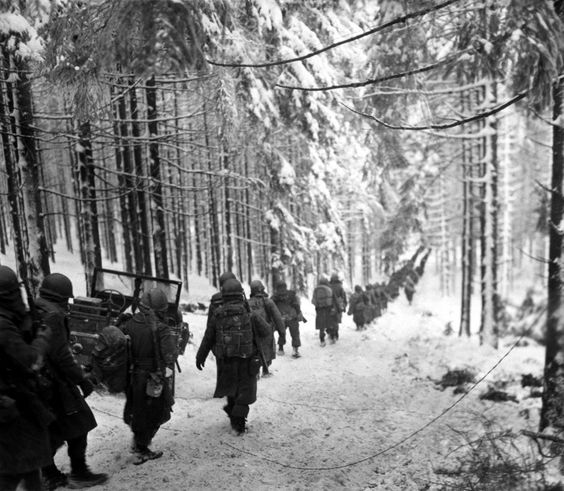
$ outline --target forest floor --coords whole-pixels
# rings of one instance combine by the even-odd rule
[[[304,299],[304,313],[309,322],[302,325],[302,358],[294,359],[288,353],[273,361],[273,377],[259,380],[257,403],[251,406],[248,434],[235,436],[222,409],[225,400],[212,399],[216,376],[215,363],[211,354],[202,373],[195,368],[195,354],[205,327],[205,315],[185,314],[194,335],[179,363],[182,371],[176,378],[176,402],[172,419],[162,427],[154,439],[153,448],[165,451],[162,458],[137,466],[132,463],[130,430],[121,420],[124,398],[94,393],[88,400],[99,423],[89,436],[88,461],[94,471],[107,471],[111,477],[107,484],[92,489],[104,490],[180,490],[287,489],[298,490],[355,489],[400,490],[454,489],[536,489],[540,473],[521,474],[522,470],[539,456],[532,441],[518,433],[523,429],[537,430],[541,399],[530,396],[530,387],[520,387],[523,373],[541,377],[545,349],[531,341],[513,347],[516,339],[502,338],[499,350],[479,346],[476,336],[465,338],[443,334],[448,323],[457,326],[456,300],[438,296],[435,279],[430,271],[422,279],[411,307],[402,296],[389,306],[388,312],[364,331],[356,331],[350,316],[345,316],[337,344],[319,347],[312,306]],[[467,393],[455,394],[452,386],[443,390],[437,383],[450,369],[472,369],[478,380],[495,367],[479,385],[466,384]],[[479,398],[493,383],[513,399],[502,403]],[[68,458],[62,449],[56,457],[63,471],[68,471]],[[210,296],[200,290],[201,298]]]

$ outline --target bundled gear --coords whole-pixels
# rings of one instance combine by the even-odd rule
[[[318,286],[314,290],[313,295],[312,302],[316,308],[334,308],[335,304],[332,289],[328,286],[328,282],[324,283],[320,282]]]
[[[127,388],[128,384],[130,359],[130,340],[129,336],[125,335],[122,330],[115,326],[107,326],[102,329],[99,335],[97,342],[92,351],[92,361],[93,373],[96,380],[103,383],[108,389],[109,393],[117,393],[124,392]]]
[[[231,357],[248,358],[254,353],[255,349],[253,343],[253,339],[250,313],[248,307],[241,303],[228,303],[226,302],[217,308],[214,313],[216,321],[215,325],[216,333],[216,347],[213,355],[224,358]]]

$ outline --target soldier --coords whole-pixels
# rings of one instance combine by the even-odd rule
[[[270,333],[267,337],[259,339],[259,343],[258,347],[263,359],[262,372],[262,377],[267,377],[271,375],[269,368],[273,360],[276,356],[276,346],[274,338],[274,330],[278,331],[279,339],[285,339],[285,327],[281,313],[275,303],[268,297],[263,284],[260,280],[253,280],[250,285],[250,298],[248,302],[252,312],[254,312],[261,316],[270,325]]]
[[[355,292],[351,296],[349,306],[348,315],[353,315],[353,320],[356,325],[356,330],[361,330],[365,329],[366,321],[366,316],[369,305],[368,295],[363,291],[361,285],[355,285]]]
[[[56,467],[54,462],[42,469],[46,486],[50,490],[67,485],[76,488],[88,487],[104,483],[108,478],[107,474],[91,472],[86,462],[87,434],[98,425],[86,400],[93,390],[93,385],[73,356],[69,343],[70,334],[67,314],[69,309],[68,300],[73,297],[73,287],[69,278],[62,274],[53,273],[46,276],[41,285],[35,304],[37,312],[43,324],[51,328],[53,334],[45,362],[44,375],[52,384],[50,405],[57,419],[49,427],[53,455],[66,442],[68,447],[67,451],[70,459],[71,471],[69,478]]]
[[[413,297],[416,290],[415,283],[410,275],[409,275],[405,277],[404,286],[404,292],[410,306],[412,303]]]
[[[301,311],[300,301],[295,291],[287,289],[287,285],[285,281],[281,281],[276,285],[276,289],[272,299],[282,315],[284,322],[284,332],[288,327],[292,339],[293,357],[296,358],[300,357],[299,348],[301,346],[299,322],[307,322]],[[284,354],[285,336],[279,336],[278,341],[278,351],[280,355]]]
[[[137,455],[134,464],[138,465],[162,456],[163,452],[150,450],[149,445],[161,425],[170,419],[174,401],[172,395],[172,379],[176,353],[175,338],[165,318],[168,308],[168,301],[165,293],[157,288],[143,293],[139,305],[139,309],[128,322],[121,327],[122,331],[131,338],[131,378],[126,394],[126,402],[123,415],[125,423],[129,425],[133,433],[133,452]]]
[[[390,300],[391,300],[385,290],[385,285],[382,283],[376,283],[374,287],[375,292],[379,302],[381,314],[383,314],[387,309],[387,305]]]
[[[215,309],[222,304],[221,288],[227,279],[232,279],[236,280],[235,274],[230,271],[226,271],[219,276],[219,281],[220,291],[213,294],[210,300],[210,304],[208,309],[208,313],[207,322],[209,322],[211,315]],[[219,375],[221,371],[220,365],[222,361],[219,357],[215,357],[216,363],[216,375],[218,378],[216,381],[216,386],[219,382]]]
[[[336,304],[332,290],[329,285],[329,281],[325,276],[321,276],[318,285],[314,290],[312,299],[312,303],[316,309],[316,330],[319,330],[319,336],[321,348],[326,346],[325,337],[326,330],[330,330],[333,325],[336,311]],[[334,342],[333,337],[329,331],[330,339]]]
[[[220,362],[218,366],[218,374],[214,397],[219,398],[227,396],[227,403],[223,408],[230,419],[231,426],[239,436],[246,431],[246,421],[249,411],[249,405],[256,401],[257,379],[261,364],[257,349],[258,339],[269,336],[270,328],[261,317],[251,312],[240,282],[234,279],[228,279],[223,284],[221,290],[222,303],[210,312],[205,332],[196,356],[196,368],[201,371],[211,349]]]
[[[54,419],[53,415],[40,400],[36,368],[47,352],[52,334],[51,328],[40,329],[32,342],[27,345],[22,335],[22,328],[26,314],[26,308],[21,295],[16,274],[7,266],[0,266],[0,489],[6,491],[14,491],[21,482],[26,490],[38,491],[42,489],[40,470],[42,466],[48,465],[52,460],[48,426]]]
[[[332,289],[335,301],[335,312],[332,317],[332,326],[331,331],[328,331],[331,341],[334,342],[339,339],[339,326],[342,320],[342,313],[346,311],[347,303],[347,296],[337,273],[332,273],[329,285]]]

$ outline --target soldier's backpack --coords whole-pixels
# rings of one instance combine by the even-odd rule
[[[328,286],[320,285],[314,291],[314,303],[316,307],[333,307],[333,293],[332,289]]]
[[[215,318],[217,356],[222,357],[232,357],[249,358],[254,352],[253,335],[250,312],[245,302],[225,302],[216,308],[213,314]]]
[[[121,331],[118,327],[109,325],[103,328],[92,352],[92,363],[94,374],[108,389],[109,393],[116,393],[123,392],[127,389],[129,376],[130,345],[129,347],[130,338]]]

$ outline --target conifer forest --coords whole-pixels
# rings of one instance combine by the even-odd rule
[[[193,293],[192,277],[205,278],[217,289],[221,272],[231,271],[246,284],[259,277],[270,289],[280,278],[308,298],[320,275],[338,271],[348,288],[386,280],[410,258],[431,254],[427,274],[439,278],[437,296],[455,295],[461,312],[452,329],[464,339],[476,324],[480,343],[497,349],[510,328],[504,316],[514,299],[514,286],[526,275],[540,288],[544,312],[542,334],[546,351],[540,430],[563,426],[564,261],[564,1],[557,0],[0,0],[0,258],[12,257],[28,295],[35,296],[43,278],[58,267],[55,250],[65,249],[80,261],[87,290],[95,268],[117,265],[125,271],[181,280],[187,297]]]

